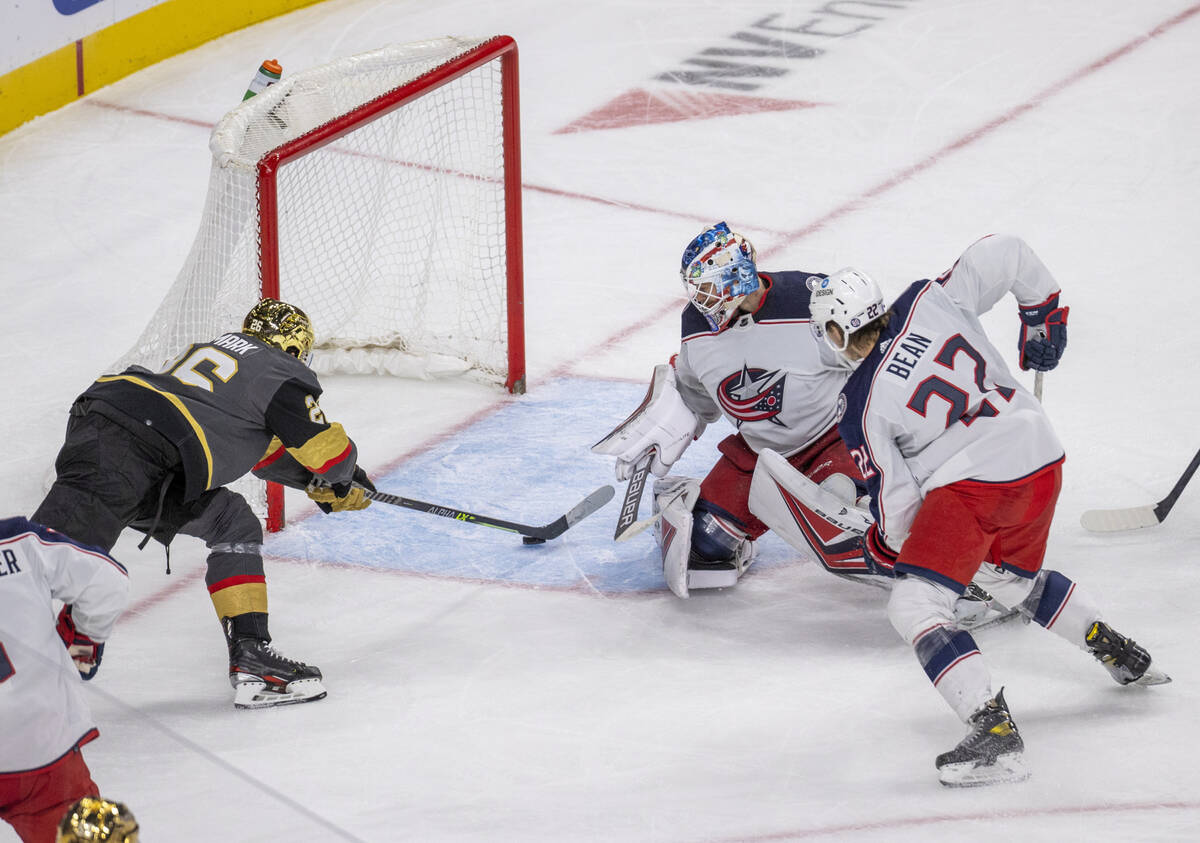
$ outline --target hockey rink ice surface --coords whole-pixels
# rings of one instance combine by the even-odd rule
[[[755,242],[763,269],[834,270],[850,263],[876,276],[889,299],[913,280],[941,274],[973,240],[992,231],[1023,235],[1057,276],[1072,314],[1065,362],[1045,379],[1045,404],[1067,449],[1064,487],[1046,561],[1092,591],[1114,627],[1145,645],[1174,683],[1122,689],[1089,657],[1040,629],[1015,624],[979,633],[978,643],[1021,728],[1032,778],[1019,785],[949,791],[938,784],[933,760],[965,734],[885,617],[886,592],[837,579],[773,538],[737,588],[678,601],[664,588],[651,535],[614,545],[617,500],[547,545],[527,547],[511,534],[393,507],[323,517],[300,495],[288,495],[290,527],[265,543],[272,631],[281,653],[321,666],[330,695],[318,703],[259,711],[234,711],[223,640],[203,583],[205,548],[186,538],[173,544],[169,577],[161,548],[127,533],[113,552],[131,571],[133,598],[87,691],[102,735],[84,753],[101,790],[134,810],[146,841],[370,840],[423,841],[1179,841],[1200,839],[1197,622],[1200,489],[1188,489],[1162,525],[1128,534],[1091,535],[1078,526],[1083,510],[1159,501],[1200,446],[1196,371],[1200,210],[1200,4],[1191,2],[907,0],[692,3],[330,0],[174,57],[0,138],[0,373],[7,388],[0,462],[0,513],[31,514],[44,491],[72,398],[135,340],[184,261],[197,227],[209,176],[208,133],[266,57],[293,71],[393,43],[444,35],[513,35],[520,47],[529,394],[514,399],[475,383],[327,377],[321,406],[356,439],[362,464],[385,491],[528,523],[545,524],[612,477],[610,462],[587,449],[637,406],[653,367],[678,349],[679,252],[703,226],[722,218]],[[729,426],[719,422],[685,454],[678,471],[702,476]],[[1010,296],[983,319],[998,346],[1015,350],[1018,319]]]

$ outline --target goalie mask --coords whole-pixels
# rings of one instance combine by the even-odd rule
[[[296,357],[307,366],[310,362],[312,347],[314,343],[314,333],[310,319],[300,308],[271,298],[263,298],[248,313],[243,323],[242,332],[259,339]]]
[[[59,824],[54,843],[84,843],[88,841],[104,841],[108,843],[139,843],[139,824],[127,807],[123,803],[109,801],[96,797],[84,797],[73,804]]]
[[[813,276],[806,281],[811,294],[810,298],[811,330],[816,338],[825,342],[844,359],[856,366],[857,361],[851,361],[845,353],[849,345],[852,334],[882,315],[886,310],[883,304],[882,292],[874,280],[858,270],[847,267],[824,278]],[[836,343],[825,328],[830,321],[836,324],[842,333],[840,344]]]
[[[756,253],[751,243],[739,234],[732,233],[724,221],[706,229],[689,243],[684,251],[681,264],[681,276],[691,303],[705,318],[714,333],[720,331],[729,321],[745,297],[759,289],[760,285],[756,267]]]

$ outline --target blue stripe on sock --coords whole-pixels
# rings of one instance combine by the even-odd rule
[[[1056,571],[1051,570],[1046,572],[1040,600],[1032,619],[1043,627],[1047,627],[1056,617],[1066,600],[1073,586],[1073,581]]]
[[[936,685],[944,673],[963,658],[979,652],[976,644],[970,634],[964,630],[949,626],[938,626],[926,633],[913,644],[916,654],[930,681]]]

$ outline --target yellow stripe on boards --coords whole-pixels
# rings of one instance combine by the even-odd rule
[[[0,76],[0,135],[40,115],[56,109],[77,99],[76,46],[71,44],[10,72]]]
[[[83,93],[87,94],[150,65],[242,28],[323,1],[319,0],[168,0],[145,11],[86,36],[82,40]],[[54,111],[78,98],[76,46],[72,43],[0,77],[0,134],[10,131],[36,116]],[[233,91],[230,108],[238,103],[240,91]],[[247,79],[253,72],[254,66],[246,67]],[[253,57],[256,62],[272,56]]]

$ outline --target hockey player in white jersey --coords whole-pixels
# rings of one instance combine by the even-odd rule
[[[1039,402],[1016,381],[977,319],[1010,291],[1016,298],[1020,315],[1019,362],[1024,369],[1053,370],[1065,349],[1068,309],[1059,305],[1060,286],[1022,239],[992,235],[972,245],[949,272],[936,280],[915,281],[887,309],[877,284],[858,270],[846,269],[813,283],[813,330],[856,369],[842,392],[839,428],[869,487],[874,518],[863,545],[880,566],[893,567],[897,576],[887,608],[892,625],[913,647],[925,673],[970,731],[958,745],[935,760],[941,782],[952,787],[1025,779],[1022,739],[1009,713],[1002,689],[997,694],[974,639],[955,620],[954,603],[973,578],[997,600],[1095,656],[1118,683],[1159,684],[1169,681],[1142,647],[1110,627],[1086,592],[1061,572],[1042,568],[1047,539],[1060,487],[1064,450]]]
[[[809,327],[809,277],[824,278],[824,273],[759,271],[752,243],[722,222],[705,229],[689,243],[682,256],[681,275],[690,301],[682,312],[682,346],[670,365],[657,366],[644,404],[594,447],[595,452],[616,456],[616,479],[627,481],[638,462],[652,458],[650,471],[661,479],[653,486],[665,580],[676,595],[687,598],[690,589],[733,586],[754,557],[756,539],[769,529],[788,530],[784,538],[797,547],[810,546],[829,571],[869,573],[855,535],[818,524],[814,531],[803,514],[792,513],[778,490],[767,515],[751,499],[751,483],[764,448],[778,452],[792,468],[817,482],[835,486],[849,503],[857,499],[859,475],[835,428],[835,400],[850,371],[848,364],[812,336]],[[665,475],[691,442],[723,415],[736,429],[719,444],[721,458],[702,481]]]
[[[80,680],[93,678],[100,663],[104,644],[128,601],[128,575],[123,567],[100,549],[84,545],[22,517],[0,519],[0,816],[26,841],[50,841],[65,811],[81,797],[98,793],[79,748],[98,736]],[[64,601],[57,625],[52,600]]]

